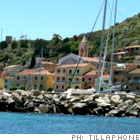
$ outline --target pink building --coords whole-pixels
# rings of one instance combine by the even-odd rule
[[[86,89],[90,88],[95,87],[95,81],[97,77],[97,71],[95,70],[93,70],[89,72],[84,75],[83,76],[82,80],[83,84],[83,88]]]

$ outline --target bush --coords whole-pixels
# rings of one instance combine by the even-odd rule
[[[17,90],[17,87],[15,86],[11,86],[10,89],[11,91],[16,90]]]
[[[51,87],[50,88],[49,87],[47,91],[49,92],[52,92],[53,90],[53,88]]]
[[[25,86],[21,86],[20,89],[25,90]]]

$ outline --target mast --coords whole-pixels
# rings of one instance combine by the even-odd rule
[[[96,92],[100,92],[100,88],[101,86],[100,83],[101,85],[100,79],[101,81],[100,77],[101,79],[100,75],[101,77],[101,64],[103,59],[102,58],[104,43],[104,33],[106,18],[106,14],[107,4],[107,0],[105,0],[105,5],[104,12],[103,21],[102,32],[101,43],[100,52],[99,59],[98,72],[98,76],[97,74],[98,78],[97,76],[96,88]]]
[[[114,50],[115,40],[115,36],[116,24],[117,10],[117,0],[116,1],[115,6],[115,10],[114,23],[113,33],[112,46],[111,59],[110,70],[110,74],[109,85],[111,86],[112,85],[112,81],[113,69],[112,70],[113,66],[113,60]]]
[[[40,90],[40,86],[41,76],[41,71],[42,65],[43,53],[43,48],[42,46],[41,53],[41,58],[39,66],[40,64],[39,74],[39,76],[38,79],[39,77],[38,82],[37,89]]]

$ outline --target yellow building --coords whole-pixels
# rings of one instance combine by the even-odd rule
[[[14,82],[14,85],[18,87],[24,86],[26,90],[35,89],[43,90],[45,91],[49,89],[49,88],[53,88],[53,84],[54,78],[53,74],[50,73],[46,70],[42,69],[38,69],[34,70],[34,69],[32,70],[25,70],[21,72],[16,74]]]
[[[4,80],[2,76],[2,72],[0,70],[0,90],[4,89]]]

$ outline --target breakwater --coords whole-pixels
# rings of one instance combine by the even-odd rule
[[[47,93],[43,91],[27,91],[17,90],[15,91],[0,91],[0,111],[22,112],[37,113],[54,113],[73,114],[86,115],[107,116],[129,117],[140,117],[140,96],[138,95],[124,94],[110,94],[96,93],[89,95],[85,94],[69,93],[61,93],[57,94],[51,93]]]

